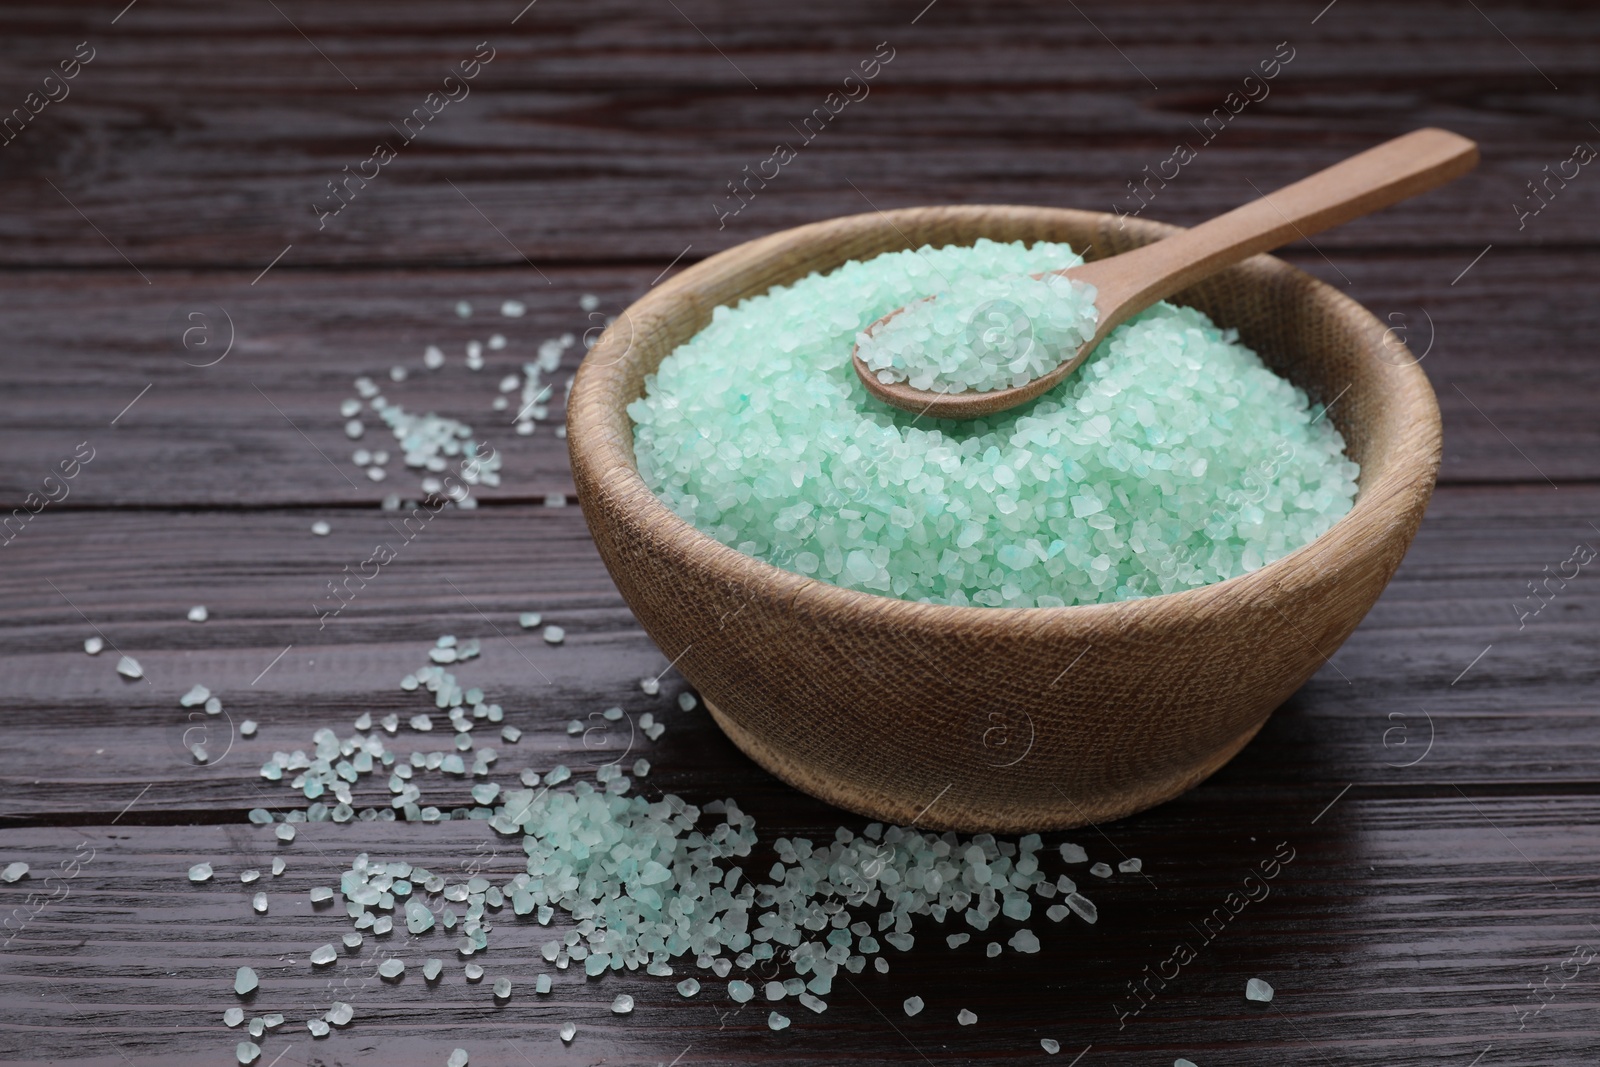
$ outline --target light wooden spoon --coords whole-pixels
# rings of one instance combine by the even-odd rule
[[[859,344],[852,355],[856,372],[871,394],[898,408],[941,418],[967,419],[992,414],[1020,405],[1055,387],[1082,364],[1111,330],[1146,308],[1242,260],[1355,219],[1451,181],[1470,170],[1479,159],[1476,143],[1443,129],[1426,128],[1395,138],[1195,227],[1125,253],[1055,272],[1096,287],[1097,332],[1072,358],[1023,386],[990,391],[954,393],[915,389],[905,382],[883,383],[861,358]],[[904,307],[876,320],[866,331],[869,336]]]

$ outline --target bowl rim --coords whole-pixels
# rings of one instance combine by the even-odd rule
[[[613,411],[605,402],[607,385],[618,391],[638,333],[668,325],[670,310],[685,304],[708,320],[714,304],[699,298],[695,289],[739,260],[774,255],[779,249],[843,235],[852,227],[934,221],[974,222],[997,212],[1039,213],[1101,233],[1109,222],[1144,244],[1184,228],[1147,217],[1121,218],[1111,213],[1034,205],[964,204],[916,206],[832,217],[769,233],[709,256],[640,296],[605,330],[579,366],[568,403],[568,451],[576,478],[598,487],[602,500],[580,492],[579,502],[590,525],[621,516],[650,531],[650,540],[719,578],[761,592],[811,616],[879,617],[905,629],[1035,625],[1086,630],[1121,621],[1130,627],[1143,616],[1209,615],[1231,601],[1304,588],[1320,580],[1329,567],[1318,565],[1342,549],[1371,545],[1373,527],[1393,527],[1412,506],[1406,487],[1424,481],[1423,503],[1432,490],[1440,463],[1442,432],[1436,394],[1416,360],[1386,366],[1398,376],[1388,389],[1387,416],[1405,411],[1422,447],[1388,454],[1372,485],[1365,482],[1371,463],[1363,463],[1352,507],[1318,537],[1254,571],[1194,588],[1119,601],[1044,607],[998,607],[929,603],[844,587],[774,565],[719,541],[670,510],[644,482],[637,466],[627,405],[644,394],[624,397]],[[1293,277],[1323,301],[1360,313],[1381,332],[1383,324],[1368,308],[1323,281],[1274,256],[1262,253],[1228,269]],[[740,297],[745,299],[843,264],[843,258],[826,267],[806,266],[800,273]],[[620,346],[622,352],[603,365],[596,357]],[[615,323],[626,323],[627,338]]]

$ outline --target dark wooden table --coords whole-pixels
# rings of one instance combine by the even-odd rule
[[[1059,1040],[1061,1065],[1480,1065],[1593,1064],[1600,1055],[1600,730],[1595,721],[1598,576],[1567,561],[1600,541],[1600,420],[1596,417],[1600,179],[1575,145],[1600,145],[1600,10],[1581,2],[1088,3],[715,4],[704,0],[153,1],[30,2],[0,10],[0,258],[0,513],[56,496],[0,545],[0,863],[28,861],[31,878],[0,888],[0,1058],[9,1063],[233,1063],[232,972],[251,964],[266,983],[251,1011],[284,1011],[290,1023],[264,1042],[261,1064],[438,1064],[459,1044],[480,1064],[1044,1062],[1040,1037]],[[521,859],[481,823],[307,825],[287,848],[244,817],[293,799],[256,775],[260,761],[360,714],[419,710],[395,684],[445,631],[483,641],[483,658],[461,669],[528,732],[501,757],[507,769],[591,757],[562,725],[613,704],[666,720],[645,791],[738,799],[769,841],[863,822],[796,793],[751,766],[699,712],[675,710],[683,680],[668,669],[659,699],[636,685],[669,666],[616,596],[574,508],[544,504],[572,488],[556,418],[523,437],[490,404],[497,382],[548,337],[591,328],[582,293],[612,315],[666,272],[768,231],[833,215],[936,202],[1019,202],[1110,210],[1182,140],[1200,146],[1144,214],[1190,223],[1389,136],[1430,123],[1479,139],[1484,163],[1463,182],[1285,253],[1392,321],[1425,361],[1446,417],[1440,488],[1410,556],[1366,623],[1232,764],[1186,797],[1122,823],[1046,837],[1145,865],[1096,888],[1098,925],[1035,923],[1045,951],[985,959],[980,939],[952,952],[924,919],[917,948],[835,988],[828,1011],[771,1034],[759,1001],[741,1010],[714,987],[686,1002],[662,978],[561,975],[552,997],[534,997],[538,933],[500,920],[489,970],[519,976],[519,995],[497,1009],[486,986],[373,980],[374,938],[340,978],[355,1025],[313,1042],[303,1020],[336,993],[304,957],[347,925],[305,899],[360,852],[511,875]],[[378,501],[419,482],[394,459],[382,484],[355,469],[337,408],[355,377],[405,363],[414,373],[388,396],[468,421],[505,456],[505,479],[474,512],[446,512],[326,627],[313,614],[327,584],[393,534]],[[874,55],[893,57],[735,216],[729,192]],[[1286,847],[1295,858],[1212,938],[1199,930],[1257,864]],[[195,724],[176,698],[197,681],[219,692],[227,714],[207,721],[210,764],[187,755]],[[407,143],[397,127],[475,53],[493,58]],[[236,874],[276,853],[289,861],[258,916]],[[328,184],[362,168],[382,140],[396,151],[334,216]],[[550,648],[514,622],[527,609],[567,627],[566,645]],[[464,344],[499,330],[509,339],[476,374],[462,366]],[[1183,940],[1199,950],[1174,978],[1145,984]],[[1278,988],[1269,1008],[1241,996],[1252,975]],[[91,450],[62,496],[50,470]],[[113,673],[118,649],[143,662],[144,682]],[[450,365],[424,375],[421,351],[436,342]],[[219,877],[194,887],[184,871],[204,858]],[[606,1010],[619,990],[639,1000],[627,1019]],[[1288,55],[1265,90],[1246,75]],[[113,647],[93,659],[80,646],[97,632]],[[501,319],[504,299],[526,301],[526,318]],[[915,993],[929,1009],[909,1020],[898,1006]]]

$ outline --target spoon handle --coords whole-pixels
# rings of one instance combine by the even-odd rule
[[[1479,156],[1475,142],[1440,128],[1424,128],[1393,139],[1190,229],[1145,246],[1062,273],[1094,283],[1101,290],[1096,302],[1104,315],[1115,310],[1120,321],[1238,261],[1350,221],[1451,181],[1473,168]]]

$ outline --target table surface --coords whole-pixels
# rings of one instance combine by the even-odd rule
[[[701,0],[351,0],[318,6],[304,0],[16,1],[0,12],[0,113],[25,108],[0,138],[1,514],[58,497],[9,529],[0,557],[0,862],[28,861],[31,877],[0,889],[0,1058],[11,1063],[229,1063],[238,1034],[222,1025],[236,966],[253,965],[264,982],[249,1011],[284,1011],[290,1024],[265,1039],[260,1064],[439,1064],[460,1044],[478,1064],[1039,1062],[1041,1037],[1060,1041],[1060,1064],[1545,1064],[1592,1063],[1600,1052],[1595,577],[1572,561],[1600,542],[1600,422],[1595,413],[1600,180],[1583,167],[1600,141],[1600,10],[1582,3],[973,2],[732,6]],[[837,986],[827,1012],[769,1033],[764,1004],[734,1005],[718,983],[687,1002],[663,978],[559,976],[552,996],[531,994],[540,930],[502,918],[488,965],[521,985],[503,1008],[452,965],[441,986],[373,981],[374,939],[330,981],[303,961],[347,926],[306,899],[361,851],[510,876],[520,857],[479,822],[316,824],[282,847],[244,812],[293,802],[255,770],[275,750],[309,746],[314,729],[420,706],[395,685],[441,632],[480,639],[484,656],[461,670],[527,732],[500,760],[509,769],[592,757],[562,725],[613,704],[666,721],[644,792],[737,798],[763,834],[751,869],[765,870],[776,835],[823,837],[863,822],[788,789],[741,757],[704,715],[672,702],[684,686],[615,593],[575,508],[545,505],[572,488],[556,410],[528,437],[490,406],[498,381],[551,336],[583,333],[673,270],[761,233],[824,217],[926,203],[1029,203],[1111,210],[1183,140],[1200,148],[1150,200],[1145,215],[1188,224],[1387,137],[1429,124],[1479,139],[1484,161],[1466,180],[1283,253],[1387,318],[1423,358],[1445,414],[1445,455],[1438,491],[1410,554],[1366,622],[1232,763],[1185,797],[1123,822],[1045,837],[1084,844],[1095,859],[1143,858],[1144,872],[1097,884],[1098,924],[1036,922],[1044,951],[986,959],[982,936],[956,951],[923,919],[916,948]],[[354,468],[337,408],[357,375],[413,368],[390,398],[468,420],[505,456],[505,477],[475,511],[448,511],[325,627],[313,613],[327,586],[392,534],[379,500],[420,480],[395,460],[381,484]],[[1278,849],[1294,855],[1269,888],[1209,938],[1199,928]],[[799,126],[874,55],[882,60],[867,88],[806,142]],[[314,1042],[303,1023],[337,995],[355,1006],[353,1026]],[[381,140],[400,147],[334,214],[329,184],[363,169]],[[741,202],[728,191],[785,141],[798,156]],[[176,698],[197,681],[219,692],[226,714],[196,723]],[[258,916],[238,871],[287,858]],[[498,331],[509,339],[479,373],[463,366],[464,345]],[[568,629],[554,648],[514,623],[528,609]],[[440,104],[452,68],[486,56],[464,97]],[[1180,941],[1199,947],[1178,975],[1152,980]],[[420,106],[440,110],[410,141],[397,127]],[[1267,1008],[1241,995],[1253,975],[1279,990]],[[119,649],[144,664],[138,683],[113,673]],[[62,490],[50,470],[93,451]],[[200,728],[212,754],[202,767],[184,751]],[[429,343],[450,356],[437,374],[419,370]],[[219,877],[196,887],[183,874],[203,858]],[[626,1019],[606,1010],[621,990],[640,1004]],[[1277,55],[1276,78],[1244,81]],[[660,698],[636,683],[665,671]]]

